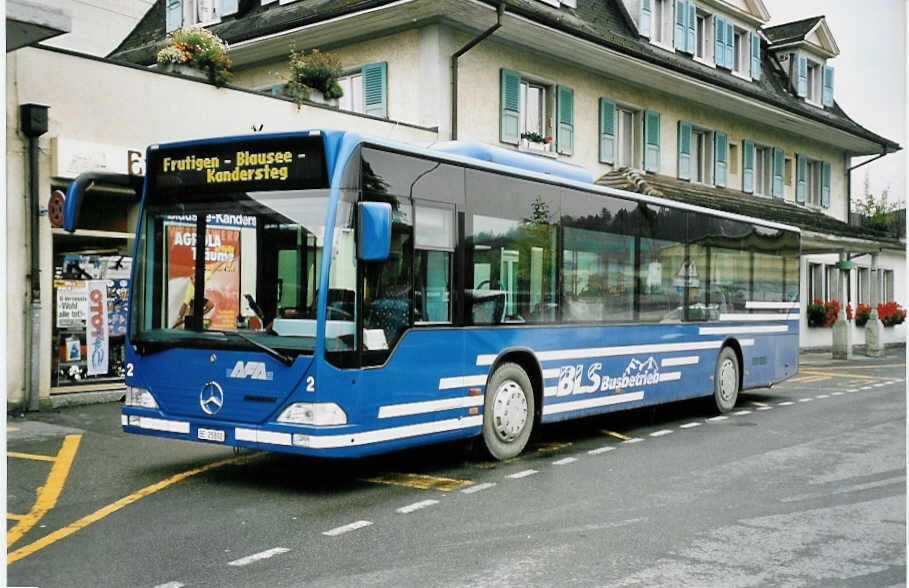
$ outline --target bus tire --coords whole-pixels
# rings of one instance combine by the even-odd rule
[[[520,454],[528,442],[533,426],[535,410],[532,384],[524,369],[515,363],[504,363],[497,367],[487,382],[484,404],[483,429],[482,435],[486,449],[493,458],[500,460],[510,459]]]
[[[729,347],[724,347],[718,356],[714,381],[714,399],[716,408],[719,413],[726,413],[732,410],[736,403],[739,392],[740,374],[740,368],[737,356],[734,350]]]

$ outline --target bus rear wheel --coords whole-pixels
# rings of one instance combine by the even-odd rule
[[[531,382],[523,368],[513,363],[504,363],[497,368],[487,382],[484,406],[483,429],[483,438],[486,449],[493,458],[503,460],[515,457],[525,448],[531,434],[535,412],[534,399]]]
[[[729,347],[725,347],[721,351],[717,360],[714,382],[715,386],[714,397],[716,408],[720,413],[726,413],[732,410],[736,403],[739,392],[740,374],[740,368],[737,356],[734,350]]]

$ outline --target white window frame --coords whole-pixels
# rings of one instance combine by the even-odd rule
[[[643,169],[643,164],[639,156],[643,134],[642,111],[638,108],[616,102],[615,168],[626,167],[637,169]],[[631,116],[631,128],[626,130],[622,123],[624,114]],[[626,140],[630,140],[630,152],[626,157],[624,148]]]
[[[693,57],[697,61],[713,66],[715,66],[715,62],[713,56],[714,41],[713,37],[714,25],[713,15],[697,7],[696,12],[695,41],[695,49]],[[703,23],[703,31],[698,27],[698,23]]]
[[[856,289],[856,298],[857,304],[862,304],[871,305],[870,284],[871,275],[870,268],[866,266],[857,266],[856,269],[857,282]]]
[[[805,205],[816,208],[822,208],[821,200],[822,196],[822,161],[805,158],[806,162],[806,170],[805,179],[806,183],[805,200]]]
[[[653,0],[652,9],[652,16],[650,42],[662,48],[674,51],[673,42],[674,12],[673,13],[674,4],[673,0]]]
[[[824,300],[826,301],[838,299],[837,285],[836,280],[838,276],[838,270],[835,265],[827,264],[824,269],[825,276],[825,296]]]
[[[193,0],[193,14],[194,26],[202,27],[219,23],[221,19],[218,13],[218,0]],[[201,7],[203,2],[212,5],[212,18],[206,20],[201,17]]]
[[[343,111],[365,114],[365,103],[362,83],[362,69],[358,68],[354,70],[350,70],[345,74],[338,78],[338,84],[342,88],[343,94],[339,99],[338,108]]]
[[[881,302],[895,301],[895,293],[894,270],[890,269],[881,269],[879,270],[882,275],[882,279]]]
[[[748,31],[734,24],[733,29],[733,65],[731,70],[733,74],[750,80],[750,40]]]
[[[691,134],[691,181],[695,183],[710,185],[715,185],[715,175],[714,165],[715,161],[714,148],[715,135],[713,130],[708,129],[692,125]]]
[[[816,299],[824,300],[824,279],[823,264],[819,263],[808,263],[808,288],[809,304]]]
[[[773,171],[773,147],[754,143],[753,169],[752,167],[754,180],[753,191],[755,195],[767,196],[772,197]]]
[[[807,58],[807,89],[805,99],[808,102],[815,105],[821,105],[822,95],[823,90],[822,85],[822,78],[823,64],[810,58]]]
[[[535,132],[545,137],[549,135],[547,131],[548,99],[552,92],[551,87],[547,84],[531,79],[526,79],[522,76],[520,86],[520,110],[519,133],[531,132]],[[528,105],[528,95],[531,89],[538,90],[541,96],[538,104],[537,113],[539,119],[537,128],[528,129],[528,117],[530,113],[530,109]]]

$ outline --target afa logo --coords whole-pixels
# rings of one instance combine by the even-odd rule
[[[656,384],[660,381],[659,366],[657,361],[651,356],[647,360],[641,361],[635,358],[631,360],[621,376],[613,377],[606,375],[601,375],[602,363],[598,362],[593,363],[585,370],[583,364],[565,366],[561,366],[557,392],[557,396],[562,396],[602,392],[626,388]]]
[[[254,380],[272,381],[273,377],[273,372],[266,370],[264,362],[250,361],[244,363],[243,361],[237,361],[232,370],[227,370],[229,378],[244,379],[248,377]]]

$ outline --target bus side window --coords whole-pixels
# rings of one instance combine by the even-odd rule
[[[452,207],[415,203],[415,294],[415,322],[432,323],[446,323],[451,321],[451,264],[454,248],[454,212]]]

